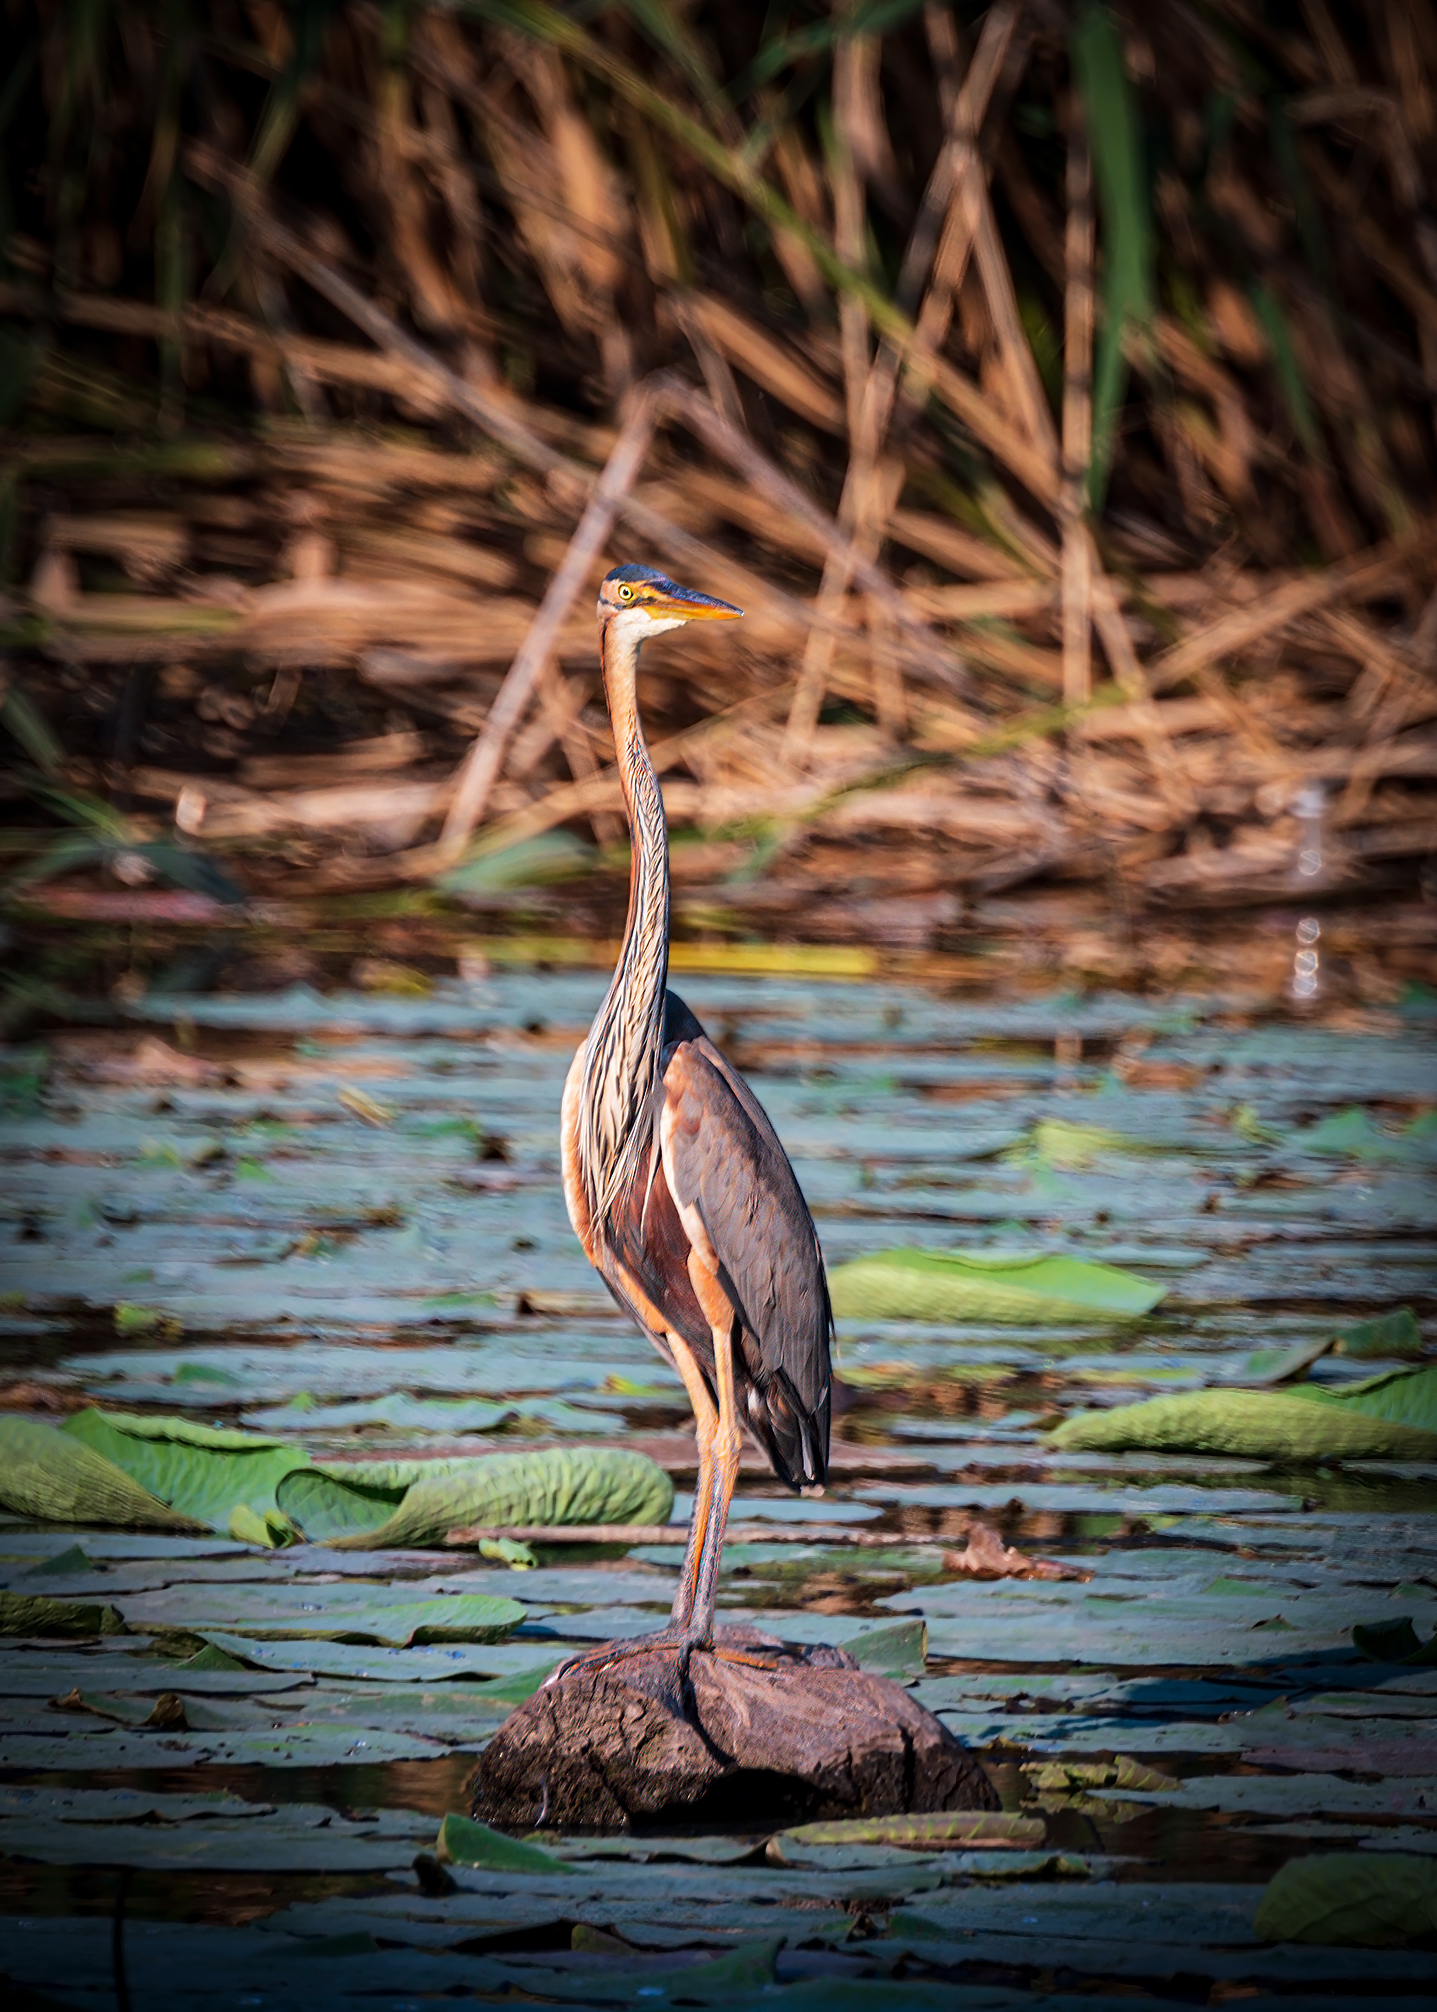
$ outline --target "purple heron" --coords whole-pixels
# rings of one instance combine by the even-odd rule
[[[691,1648],[711,1646],[720,1557],[745,1425],[762,1445],[778,1478],[794,1490],[823,1483],[829,1452],[831,1308],[816,1230],[796,1177],[767,1116],[741,1076],[712,1044],[694,1015],[667,985],[670,909],[668,842],[664,807],[637,710],[637,663],[641,643],[692,621],[737,620],[742,610],[681,586],[652,568],[625,564],[606,575],[598,599],[601,664],[632,840],[629,904],[623,944],[612,982],[567,1076],[561,1112],[565,1200],[575,1233],[616,1300],[682,1378],[695,1415],[698,1473],[684,1562],[668,1627],[642,1641],[611,1644],[570,1661],[595,1666],[639,1651],[672,1646],[684,1667]]]

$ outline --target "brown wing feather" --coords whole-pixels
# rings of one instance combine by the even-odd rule
[[[763,1442],[778,1475],[792,1486],[823,1480],[829,1444],[832,1315],[816,1230],[787,1156],[750,1088],[684,1011],[696,1032],[664,1048],[665,1165],[679,1210],[695,1209],[717,1260],[719,1280],[737,1312],[747,1418]]]
[[[619,1304],[658,1342],[670,1330],[687,1342],[714,1392],[713,1338],[688,1274],[690,1239],[679,1213],[696,1207],[724,1289],[735,1309],[735,1374],[742,1416],[766,1451],[776,1474],[792,1488],[824,1479],[829,1450],[831,1309],[816,1231],[789,1160],[751,1089],[713,1046],[677,994],[667,994],[661,1097],[670,1139],[667,1155],[678,1192],[659,1156],[658,1110],[647,1162],[612,1206],[597,1253],[599,1268]]]

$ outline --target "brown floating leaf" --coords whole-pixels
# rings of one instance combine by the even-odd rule
[[[975,1521],[969,1530],[964,1551],[944,1551],[943,1568],[978,1579],[991,1580],[1012,1577],[1030,1579],[1087,1581],[1093,1575],[1084,1569],[1052,1560],[1034,1559],[1016,1549],[1005,1545],[1000,1535],[987,1525]]]

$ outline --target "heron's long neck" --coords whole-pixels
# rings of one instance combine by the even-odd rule
[[[617,969],[589,1034],[580,1118],[582,1152],[592,1218],[597,1224],[648,1153],[651,1101],[658,1077],[666,987],[670,891],[667,834],[662,798],[639,722],[636,690],[637,644],[608,625],[602,635],[601,660],[632,844],[629,908]]]

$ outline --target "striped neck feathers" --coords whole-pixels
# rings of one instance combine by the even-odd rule
[[[655,1093],[658,1089],[667,970],[670,894],[667,830],[658,782],[644,741],[637,708],[636,681],[638,643],[609,624],[600,643],[604,676],[632,842],[629,909],[619,962],[586,1042],[579,1115],[579,1157],[593,1225],[602,1226],[619,1195],[648,1167]]]

